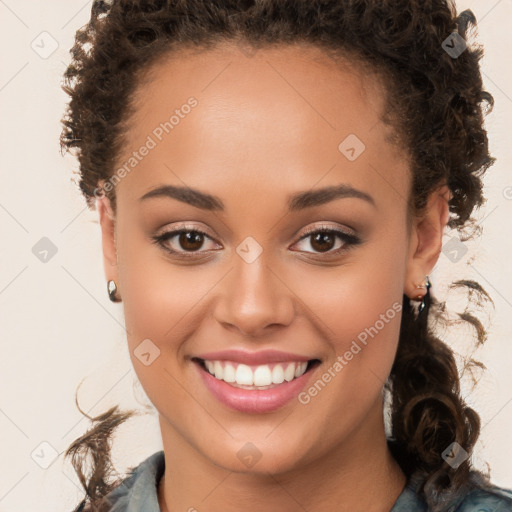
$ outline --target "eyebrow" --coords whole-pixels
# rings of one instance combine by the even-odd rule
[[[346,198],[356,198],[361,199],[376,207],[373,197],[367,193],[345,184],[334,186],[330,186],[319,189],[299,192],[288,197],[288,208],[290,212],[298,211],[311,207],[322,205],[337,199]],[[165,197],[174,199],[191,205],[198,208],[209,211],[224,211],[225,207],[223,201],[218,197],[189,187],[185,187],[170,185],[163,185],[155,188],[144,194],[139,200],[142,201],[152,198],[158,198]]]

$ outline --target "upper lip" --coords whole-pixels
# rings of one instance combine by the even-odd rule
[[[263,350],[255,352],[251,352],[237,349],[231,349],[220,351],[210,352],[194,356],[197,358],[213,361],[218,360],[232,361],[248,365],[259,365],[276,362],[291,362],[295,361],[302,362],[306,362],[316,358],[314,358],[276,350]]]

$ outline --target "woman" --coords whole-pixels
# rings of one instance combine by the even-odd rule
[[[512,492],[492,486],[487,477],[471,467],[470,455],[480,432],[479,415],[462,400],[453,351],[434,334],[445,306],[434,298],[429,277],[439,257],[445,228],[467,229],[472,211],[483,203],[481,175],[491,164],[481,107],[494,101],[482,88],[479,62],[483,51],[466,46],[466,29],[476,21],[469,10],[457,17],[454,4],[446,1],[298,0],[140,2],[115,0],[94,3],[90,23],[78,32],[64,88],[71,97],[60,142],[65,149],[76,148],[80,164],[80,188],[100,218],[107,289],[112,302],[123,302],[130,354],[138,379],[158,412],[164,450],[146,459],[122,482],[110,482],[110,434],[133,413],[112,409],[93,420],[98,424],[67,450],[87,493],[78,510],[146,511],[217,510],[341,511],[512,510]],[[482,303],[488,296],[475,281],[458,282],[454,286],[468,286]],[[88,480],[82,468],[88,454],[96,462]],[[476,318],[466,314],[482,342],[485,335]],[[390,411],[389,433],[382,414],[387,403]]]

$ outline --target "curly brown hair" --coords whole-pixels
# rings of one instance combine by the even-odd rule
[[[394,127],[393,142],[407,151],[413,178],[409,209],[419,215],[430,193],[442,183],[447,183],[451,191],[449,227],[458,230],[463,239],[466,228],[476,225],[471,212],[484,203],[482,176],[495,159],[489,153],[483,114],[493,109],[493,97],[483,89],[479,63],[483,55],[483,47],[466,44],[468,28],[477,26],[473,13],[467,10],[458,15],[453,0],[214,0],[206,3],[199,0],[116,0],[94,2],[90,21],[77,31],[63,90],[70,95],[60,140],[62,150],[75,150],[79,161],[79,187],[92,209],[100,180],[108,180],[115,170],[130,117],[136,107],[134,96],[152,66],[171,52],[191,46],[205,51],[224,41],[254,49],[305,42],[319,48],[332,57],[343,56],[358,64],[362,72],[374,73],[385,83],[387,111],[383,120]],[[396,357],[385,389],[389,392],[391,416],[390,448],[407,477],[417,470],[426,473],[420,491],[431,510],[442,510],[448,495],[466,487],[477,472],[483,486],[489,479],[472,468],[469,458],[455,469],[443,459],[442,453],[454,441],[471,454],[480,431],[480,416],[464,402],[460,392],[461,379],[452,349],[433,333],[445,316],[445,304],[427,293],[425,309],[419,317],[405,294],[403,298],[402,322]],[[72,444],[65,455],[70,456],[86,492],[80,511],[87,503],[91,510],[109,510],[102,499],[119,482],[107,483],[111,468],[108,442],[113,430],[134,412],[120,413],[116,407],[91,420],[99,423]],[[477,346],[485,341],[486,333],[480,321],[467,310],[458,314],[457,322],[467,322],[475,328]],[[478,305],[492,300],[475,281],[457,281],[452,287],[466,287]],[[463,53],[455,57],[444,49],[449,36],[463,42]],[[94,461],[90,478],[87,482],[82,468],[89,453]],[[469,356],[463,370],[484,366]],[[115,211],[115,191],[107,192]]]

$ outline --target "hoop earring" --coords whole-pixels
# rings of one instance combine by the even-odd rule
[[[426,305],[426,299],[429,298],[429,291],[431,287],[431,283],[427,274],[425,277],[425,284],[423,285],[421,284],[416,286],[416,288],[421,289],[425,288],[425,294],[417,296],[417,300],[421,300],[421,302],[418,308],[418,314],[419,314],[425,309]]]
[[[109,298],[112,302],[121,302],[121,298],[120,300],[116,295],[117,291],[117,286],[114,280],[109,280],[107,284],[107,287]]]

